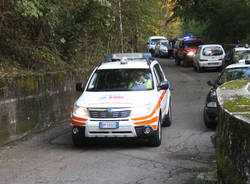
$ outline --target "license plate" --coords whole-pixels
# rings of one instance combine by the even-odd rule
[[[104,129],[114,129],[119,128],[119,123],[117,122],[99,122],[99,128]]]
[[[218,65],[220,63],[208,63],[208,65]]]

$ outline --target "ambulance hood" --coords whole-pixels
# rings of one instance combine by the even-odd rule
[[[116,92],[84,92],[76,102],[77,107],[78,106],[92,108],[99,108],[118,107],[133,107],[148,104],[152,102],[157,102],[156,97],[152,97],[152,90],[148,91],[136,91]]]

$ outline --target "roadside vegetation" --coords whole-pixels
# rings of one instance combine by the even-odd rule
[[[46,72],[65,70],[83,69],[87,69],[96,65],[103,60],[103,54],[115,52],[138,52],[146,51],[146,43],[149,36],[156,35],[163,35],[170,39],[177,38],[189,33],[203,37],[205,40],[231,43],[235,40],[247,41],[249,37],[250,21],[249,0],[224,0],[220,1],[212,0],[206,0],[200,1],[192,0],[188,1],[182,0],[53,0],[49,1],[41,0],[0,0],[0,77],[17,75],[21,73]]]
[[[189,32],[201,37],[208,42],[213,43],[222,43],[227,44],[234,43],[240,41],[240,43],[250,43],[250,22],[248,17],[250,17],[250,0],[199,0],[176,0],[176,5],[173,10],[177,16],[182,17],[183,23],[183,31],[188,33]]]
[[[236,95],[236,96],[233,97],[234,99],[227,102],[223,104],[223,107],[231,112],[246,112],[250,111],[250,99],[245,97]]]
[[[163,34],[158,30],[162,30],[162,23],[155,20],[163,20],[164,16],[163,13],[167,14],[168,7],[161,7],[163,1],[149,0],[145,1],[135,0],[123,0],[119,1],[115,0],[53,0],[49,1],[39,0],[0,0],[0,7],[0,76],[10,76],[22,73],[42,72],[68,70],[79,68],[87,69],[96,65],[104,59],[102,54],[107,53],[118,52],[145,51],[146,47],[146,41],[150,35],[159,34]],[[167,22],[170,25],[172,19]],[[164,34],[168,34],[165,30]],[[175,27],[175,25],[170,26]]]
[[[237,91],[235,92],[239,94],[233,94],[224,102],[223,107],[229,111],[237,114],[237,112],[246,112],[242,115],[248,117],[250,116],[249,112],[250,110],[250,101],[249,94],[241,94]],[[221,86],[221,89],[232,90],[238,89],[242,89],[247,87],[250,81],[249,77],[245,79],[231,81],[226,83]]]

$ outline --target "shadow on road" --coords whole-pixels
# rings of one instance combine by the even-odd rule
[[[150,146],[147,146],[147,140],[143,139],[119,138],[120,139],[111,138],[95,139],[97,138],[94,139],[88,139],[84,140],[83,145],[81,148],[82,149],[101,149],[105,148],[110,149],[116,148],[114,149],[124,149],[122,148],[128,149],[132,148],[130,149],[136,148],[136,149],[145,147],[146,148],[150,148]],[[71,137],[71,133],[70,130],[67,130],[53,137],[49,140],[49,144],[56,146],[72,147],[74,148]]]

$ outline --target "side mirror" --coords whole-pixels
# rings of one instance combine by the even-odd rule
[[[76,91],[83,92],[85,87],[83,83],[77,83],[76,86]]]
[[[210,86],[215,86],[215,82],[210,80],[206,82],[208,83],[207,84]]]
[[[170,88],[170,82],[166,81],[163,81],[159,84],[158,89],[161,90],[166,90]]]

